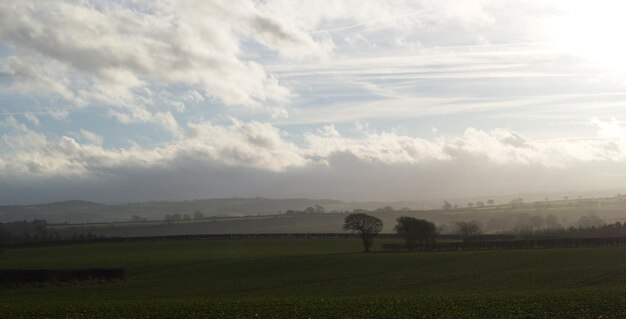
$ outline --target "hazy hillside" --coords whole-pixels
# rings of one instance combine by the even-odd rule
[[[22,205],[0,206],[0,222],[5,222],[23,220],[44,219],[52,223],[78,223],[128,221],[134,215],[147,219],[154,220],[163,219],[165,214],[192,214],[199,211],[205,216],[226,216],[265,215],[274,214],[291,209],[300,210],[317,205],[322,206],[329,211],[336,210],[350,210],[356,208],[372,208],[384,206],[384,203],[369,203],[365,204],[353,203],[348,203],[336,200],[290,199],[242,198],[228,198],[226,199],[209,199],[186,201],[167,201],[119,204],[102,204],[85,201],[69,201],[32,205]]]
[[[327,212],[351,211],[355,209],[361,209],[374,210],[378,208],[389,206],[397,210],[408,208],[412,210],[421,210],[440,209],[445,199],[434,199],[410,201],[383,202],[377,201],[355,202],[327,199],[318,199],[296,198],[287,199],[247,198],[234,197],[232,198],[144,202],[117,204],[105,204],[86,201],[74,200],[50,203],[29,205],[8,205],[0,206],[0,222],[4,222],[39,219],[44,219],[51,223],[89,223],[123,221],[129,221],[134,216],[149,220],[162,220],[166,214],[192,214],[199,211],[206,217],[274,215],[289,210],[301,210],[318,205],[324,207]],[[489,199],[493,199],[497,205],[508,203],[511,199],[521,197],[528,203],[536,201],[543,201],[547,198],[558,200],[568,195],[553,193],[551,194],[516,194],[505,196],[499,196],[468,198],[455,198],[447,199],[451,204],[460,207],[466,207],[468,203],[481,201],[486,203]],[[582,194],[585,198],[610,196],[611,192],[581,194],[573,193],[568,197],[573,201]]]

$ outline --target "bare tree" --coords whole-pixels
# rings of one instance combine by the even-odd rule
[[[477,221],[471,221],[469,222],[457,222],[456,225],[457,229],[457,233],[462,236],[464,240],[472,239],[470,238],[481,233],[481,227],[479,222]]]
[[[343,229],[347,231],[358,232],[362,239],[364,247],[364,252],[369,252],[372,245],[374,237],[382,230],[383,224],[381,220],[373,216],[368,215],[363,213],[354,213],[347,216],[344,221]]]
[[[444,210],[448,210],[452,209],[452,205],[447,201],[444,201],[444,204],[442,208]]]
[[[407,216],[397,218],[397,225],[395,226],[395,230],[399,235],[401,237],[405,239],[405,244],[406,248],[411,250],[416,247],[416,241],[419,241],[420,246],[424,247],[424,244],[429,245],[433,242],[436,234],[436,228],[434,224],[426,220],[419,219],[412,217],[405,217]]]

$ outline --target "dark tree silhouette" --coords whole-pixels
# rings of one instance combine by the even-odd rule
[[[476,235],[478,235],[481,233],[481,229],[480,224],[478,221],[472,221],[470,222],[457,222],[456,225],[457,229],[457,233],[461,235],[465,241]]]
[[[429,245],[433,242],[436,234],[436,228],[434,224],[429,221],[406,216],[397,218],[397,225],[395,226],[395,230],[405,241],[405,245],[407,249],[411,250],[416,248],[416,242],[419,240],[420,246],[424,247],[424,244]]]
[[[374,237],[382,230],[383,224],[381,220],[373,216],[368,215],[363,213],[354,213],[347,216],[344,221],[343,229],[347,231],[358,232],[361,236],[363,243],[365,252],[369,252],[372,245]]]
[[[493,199],[489,199],[487,202],[488,205],[491,206],[495,204],[495,201]]]
[[[444,201],[444,204],[442,208],[444,210],[448,210],[452,209],[452,205],[447,201]]]

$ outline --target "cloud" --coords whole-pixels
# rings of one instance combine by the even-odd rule
[[[362,32],[392,29],[407,31],[433,21],[459,21],[465,23],[489,20],[484,1],[473,1],[471,6],[460,4],[448,5],[430,1],[341,1],[274,1],[256,2],[240,0],[234,1],[111,1],[104,4],[94,1],[48,1],[44,2],[25,0],[0,5],[0,40],[11,48],[12,55],[1,63],[12,78],[13,87],[24,92],[49,92],[78,105],[105,103],[121,106],[138,103],[138,98],[132,98],[140,88],[168,85],[184,85],[229,105],[261,106],[267,104],[287,102],[293,93],[269,73],[248,48],[249,41],[289,59],[323,58],[332,53],[338,39],[315,31],[319,26],[340,24],[347,22],[366,27]],[[421,11],[432,12],[426,17],[414,16]]]
[[[316,133],[310,133],[305,135],[308,145],[304,152],[312,158],[318,158],[327,163],[329,157],[336,153],[348,153],[364,161],[375,161],[390,165],[397,164],[419,164],[425,161],[444,161],[451,160],[450,156],[446,154],[440,144],[423,139],[397,135],[397,134],[387,132],[379,133],[369,133],[361,138],[347,138],[340,135],[333,126],[327,126]]]
[[[47,93],[54,96],[58,96],[77,105],[84,105],[85,101],[76,95],[73,91],[62,67],[55,64],[47,65],[39,60],[34,58],[11,56],[0,61],[0,67],[12,78],[12,83],[7,90],[11,90],[24,94],[43,94]]]
[[[83,129],[80,130],[80,131],[82,138],[83,138],[87,141],[96,145],[102,145],[103,141],[103,137],[93,132]]]
[[[227,196],[264,194],[270,196],[344,193],[364,197],[377,194],[388,197],[461,190],[476,191],[478,179],[486,189],[513,189],[540,183],[554,187],[587,179],[618,186],[626,153],[623,123],[610,117],[623,114],[623,85],[600,79],[598,70],[545,44],[544,28],[550,17],[560,14],[553,2],[475,0],[448,2],[424,0],[210,1],[133,0],[99,1],[26,0],[0,3],[0,81],[5,107],[0,127],[0,197],[19,196],[17,184],[47,193],[45,185],[65,185],[68,195],[96,186],[98,194],[115,187],[118,199],[140,188],[155,199],[174,188],[181,193],[206,190]],[[106,130],[113,120],[127,125],[117,133]],[[423,136],[395,131],[395,124],[408,128],[402,132],[429,131]],[[538,128],[537,118],[551,121],[548,129]],[[348,131],[344,124],[367,120]],[[43,113],[61,121],[46,121]]]
[[[32,131],[12,117],[6,117],[4,127],[13,127],[13,133],[2,135],[4,143],[17,150],[15,154],[5,157],[5,164],[10,166],[15,175],[74,175],[112,173],[118,168],[184,167],[186,162],[203,163],[209,169],[216,166],[247,167],[274,172],[282,172],[294,168],[316,165],[329,165],[332,157],[338,154],[347,154],[365,163],[378,163],[382,165],[420,165],[439,162],[450,163],[490,163],[494,165],[533,165],[551,168],[575,167],[577,163],[592,162],[622,162],[626,157],[626,142],[612,139],[544,140],[530,140],[517,133],[501,129],[486,131],[468,127],[462,136],[452,137],[441,136],[432,140],[402,135],[392,132],[379,132],[361,131],[358,136],[345,137],[332,125],[304,134],[304,141],[300,146],[288,140],[288,135],[270,124],[255,121],[243,122],[232,118],[230,125],[219,125],[209,122],[190,123],[184,131],[185,137],[165,146],[146,148],[135,145],[130,148],[110,149],[102,147],[102,137],[83,129],[80,134],[90,144],[82,144],[71,137],[64,136],[55,141]],[[175,126],[182,133],[184,129]]]
[[[250,2],[238,1],[226,3],[221,1],[195,2],[164,2],[138,1],[135,7],[122,1],[99,4],[95,2],[50,1],[44,2],[19,1],[0,5],[0,39],[18,54],[5,59],[3,64],[13,78],[15,86],[22,90],[47,91],[77,104],[97,100],[100,94],[129,95],[135,89],[153,84],[182,84],[200,90],[207,95],[231,105],[257,105],[268,102],[285,102],[289,95],[289,90],[282,86],[257,63],[242,58],[240,33],[259,38],[259,42],[273,50],[290,52],[300,50],[309,54],[317,44],[301,31],[286,28],[274,17],[262,13]],[[51,64],[55,70],[34,67]]]
[[[24,115],[27,120],[33,125],[35,126],[39,126],[40,125],[40,121],[38,117],[34,114],[30,112],[26,112]]]
[[[598,128],[598,137],[606,139],[624,139],[624,131],[621,126],[621,124],[616,118],[611,118],[610,122],[606,122],[601,120],[596,117],[590,118],[590,124]]]
[[[626,160],[626,142],[621,139],[600,138],[535,140],[504,129],[484,130],[469,128],[459,136],[440,135],[432,139],[407,136],[393,132],[377,132],[371,129],[351,132],[353,136],[346,136],[330,124],[304,134],[301,143],[291,141],[294,137],[268,123],[231,119],[229,124],[220,125],[207,121],[193,123],[180,129],[184,137],[167,145],[152,147],[133,146],[122,148],[103,147],[99,136],[92,132],[81,130],[83,142],[69,136],[49,137],[32,131],[10,115],[1,123],[9,132],[2,135],[0,141],[14,151],[3,155],[0,170],[0,189],[31,189],[37,198],[36,192],[51,193],[38,185],[62,183],[68,192],[89,185],[100,188],[115,185],[115,189],[145,189],[145,199],[163,196],[207,196],[204,190],[220,196],[322,196],[355,199],[400,199],[409,196],[431,196],[464,195],[485,192],[554,190],[571,189],[572,185],[586,179],[585,186],[605,189],[620,186],[619,177],[626,173],[621,168]],[[169,188],[153,185],[157,180],[164,185],[177,185],[174,193],[166,193]],[[110,198],[128,198],[129,194],[117,193]],[[481,179],[481,187],[471,186]]]

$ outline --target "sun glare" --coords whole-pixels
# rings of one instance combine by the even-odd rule
[[[626,9],[626,1],[566,1],[565,14],[556,21],[556,46],[565,53],[573,55],[607,67],[615,67],[626,68],[626,42],[622,39],[621,34],[626,28],[626,20],[624,16]]]

